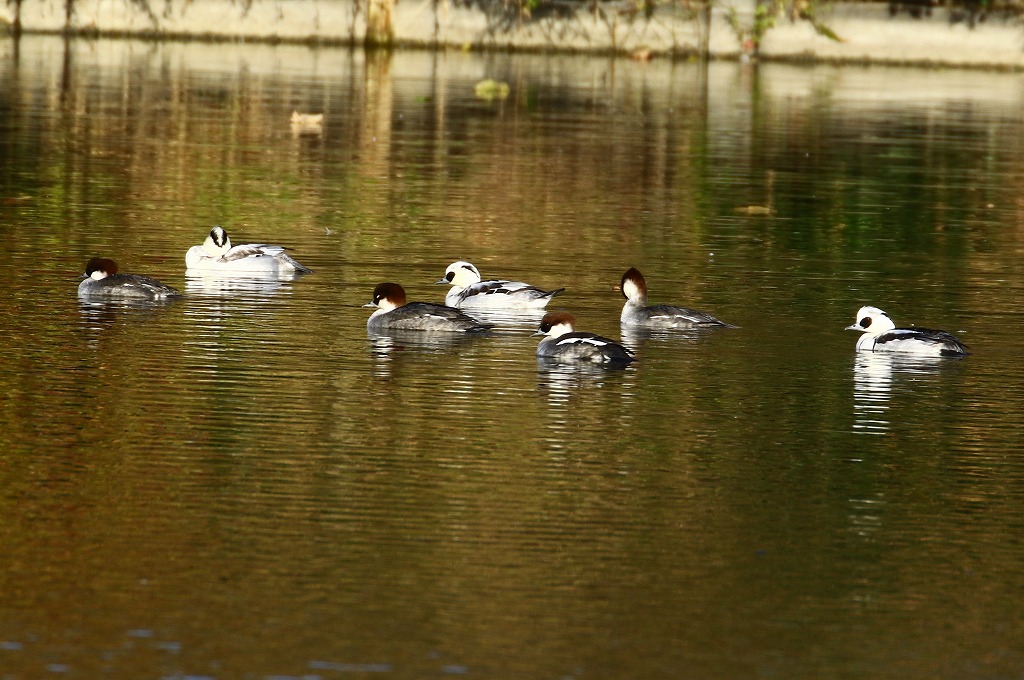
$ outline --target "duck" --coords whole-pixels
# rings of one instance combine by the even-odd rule
[[[878,307],[864,306],[858,310],[855,324],[847,326],[845,330],[855,330],[862,334],[857,340],[856,351],[861,352],[875,351],[880,352],[907,353],[924,356],[947,357],[962,357],[969,354],[968,347],[949,332],[924,328],[897,328],[889,315]]]
[[[562,362],[587,362],[607,364],[627,365],[635,360],[630,351],[620,344],[610,339],[592,333],[575,331],[575,317],[569,312],[549,312],[544,315],[534,336],[545,336],[538,345],[536,353],[538,358],[550,359]]]
[[[496,309],[543,309],[553,297],[563,292],[564,288],[547,291],[524,282],[501,280],[491,280],[483,281],[479,270],[468,261],[456,261],[448,266],[443,277],[434,283],[439,284],[447,284],[451,286],[445,297],[445,305],[457,308]]]
[[[150,277],[136,274],[119,274],[116,262],[108,258],[93,257],[88,261],[83,279],[78,287],[78,296],[85,298],[93,297],[126,298],[148,300],[160,300],[183,296],[178,290]]]
[[[620,289],[625,300],[620,319],[621,324],[625,326],[653,329],[688,329],[702,327],[713,327],[736,328],[702,311],[668,305],[659,305],[647,306],[648,292],[646,281],[642,273],[636,267],[631,267],[621,276]]]
[[[409,330],[452,333],[482,333],[494,328],[492,324],[483,323],[459,310],[449,306],[426,302],[407,302],[406,292],[400,284],[385,281],[374,288],[372,300],[362,306],[378,308],[367,319],[367,329],[371,332],[383,332],[391,330]]]
[[[219,225],[213,227],[202,245],[192,246],[186,253],[186,267],[194,272],[241,273],[287,274],[298,274],[312,273],[312,270],[302,265],[286,253],[284,247],[265,244],[248,244],[232,246],[230,238],[225,230]]]

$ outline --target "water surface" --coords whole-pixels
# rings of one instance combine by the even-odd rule
[[[0,138],[0,232],[5,252],[0,317],[6,339],[0,358],[0,676],[219,678],[445,677],[960,678],[1018,677],[1024,670],[1020,614],[1024,475],[1022,433],[1022,92],[1016,75],[880,69],[639,63],[584,57],[407,52],[387,58],[340,50],[30,39],[3,48]],[[723,331],[624,337],[640,360],[625,370],[553,367],[535,361],[534,317],[501,324],[490,336],[450,342],[366,335],[364,303],[381,280],[400,281],[413,299],[443,301],[437,278],[456,259],[470,259],[486,274],[568,289],[551,307],[573,311],[582,329],[620,339],[618,279],[629,265],[645,271],[653,301],[693,305],[740,327]],[[316,273],[295,281],[186,279],[183,253],[218,222],[238,241],[279,242]],[[855,334],[842,332],[862,304],[878,304],[898,321],[955,331],[974,351],[968,359],[923,362],[854,355]],[[187,297],[162,306],[83,303],[76,299],[77,276],[95,254],[180,288]],[[479,100],[473,85],[487,76],[510,84],[505,100]],[[325,113],[322,130],[291,129],[292,110]]]

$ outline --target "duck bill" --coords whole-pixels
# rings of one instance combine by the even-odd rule
[[[857,326],[856,324],[845,327],[844,330],[853,330],[861,332],[865,332],[867,330],[866,329],[858,325]]]
[[[450,283],[447,279],[443,278],[440,279],[434,282],[434,286],[435,285],[449,284]]]
[[[361,307],[366,308],[375,308],[379,306],[375,303],[371,301],[362,305],[361,306]]]

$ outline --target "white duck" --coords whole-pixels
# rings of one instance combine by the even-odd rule
[[[872,351],[910,353],[919,355],[961,357],[968,354],[968,348],[956,337],[948,332],[923,328],[897,328],[887,313],[877,307],[865,306],[857,311],[857,323],[847,327],[846,330],[855,330],[862,333],[856,344],[856,352]]]
[[[284,247],[265,244],[248,244],[233,246],[227,233],[221,226],[215,226],[210,232],[203,244],[191,247],[186,254],[186,267],[193,272],[286,274],[303,273],[311,273],[312,270],[302,265],[286,253]]]
[[[445,302],[448,306],[459,308],[480,309],[542,309],[547,305],[550,299],[564,291],[564,288],[546,291],[524,282],[501,280],[491,280],[483,281],[479,271],[474,265],[465,261],[457,261],[448,266],[444,276],[435,284],[449,284],[451,288],[446,295]]]

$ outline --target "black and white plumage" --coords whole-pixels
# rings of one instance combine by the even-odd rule
[[[160,300],[182,296],[179,291],[148,276],[132,274],[118,274],[117,263],[113,259],[94,257],[89,260],[83,278],[78,288],[78,297],[100,297],[145,300]]]
[[[288,254],[282,246],[263,244],[244,244],[233,246],[227,233],[221,226],[214,226],[202,245],[193,246],[186,252],[186,266],[189,271],[200,273],[210,272],[226,274],[238,273],[281,274],[312,273],[312,270],[302,265]]]
[[[483,281],[479,271],[474,265],[465,261],[457,261],[448,266],[443,277],[435,283],[451,285],[444,302],[449,306],[459,308],[498,309],[543,309],[551,299],[565,290],[563,288],[547,291],[523,282],[503,280],[493,280]]]
[[[635,268],[630,268],[623,275],[620,283],[621,291],[626,300],[620,319],[621,325],[654,329],[685,329],[701,327],[734,327],[706,313],[686,308],[667,305],[647,306],[648,297],[646,281],[640,271]]]
[[[448,306],[424,302],[407,302],[405,290],[397,283],[386,282],[377,285],[374,290],[373,300],[362,306],[378,308],[367,320],[367,329],[372,332],[379,332],[391,330],[410,330],[434,332],[479,333],[492,329],[493,325],[483,323],[456,309]]]
[[[543,317],[538,330],[534,335],[544,335],[537,348],[537,357],[567,362],[587,362],[624,365],[634,361],[631,352],[620,344],[596,334],[574,331],[575,318],[567,312],[549,312]]]
[[[865,306],[857,311],[857,323],[845,328],[862,332],[856,344],[856,351],[871,351],[908,353],[926,356],[937,356],[960,357],[968,354],[968,348],[955,336],[945,331],[922,328],[897,328],[887,313],[877,307]]]

